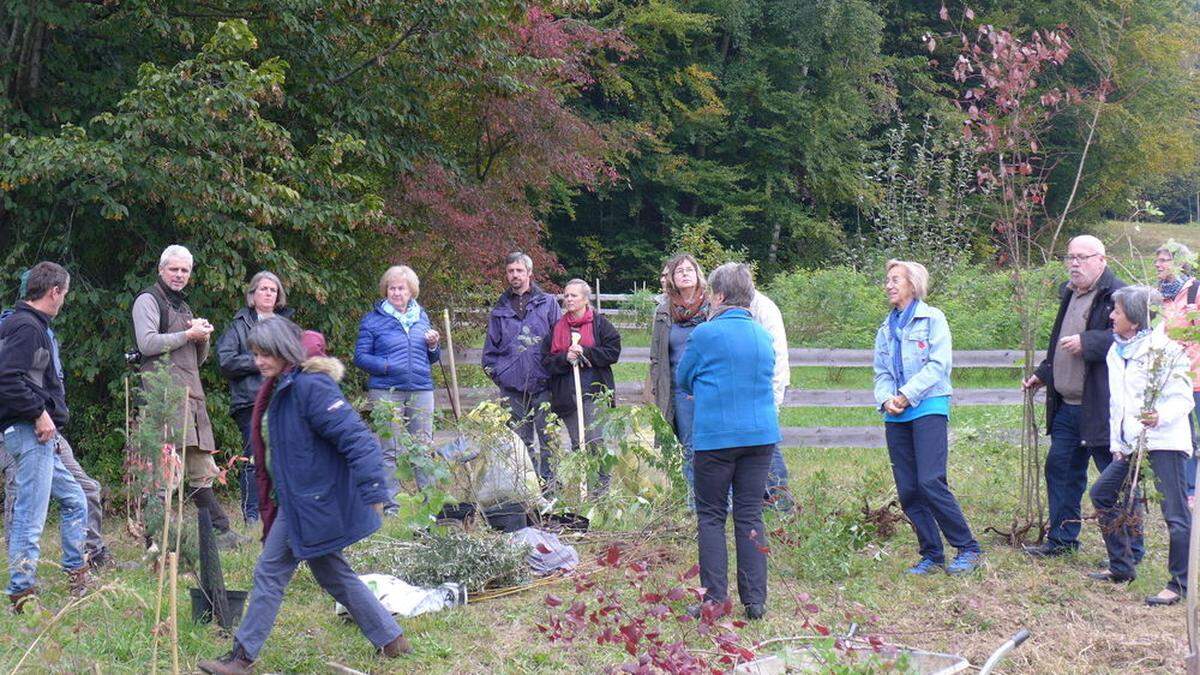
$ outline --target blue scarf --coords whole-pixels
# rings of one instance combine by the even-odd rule
[[[1127,359],[1126,353],[1129,351],[1141,341],[1151,334],[1152,329],[1148,328],[1141,330],[1131,338],[1127,340],[1113,332],[1115,349],[1118,356],[1123,359]]]
[[[406,333],[420,320],[421,308],[415,300],[410,300],[406,310],[402,312],[395,308],[390,302],[385,299],[382,303],[382,307],[384,312],[396,319],[399,322]]]
[[[903,367],[902,352],[902,331],[910,324],[920,300],[913,299],[903,311],[892,309],[887,318],[892,354],[893,369],[895,373],[896,385],[897,389],[907,382]]]
[[[1178,274],[1172,281],[1159,281],[1159,289],[1161,294],[1165,300],[1173,300],[1186,283],[1190,280],[1189,276],[1182,274]]]

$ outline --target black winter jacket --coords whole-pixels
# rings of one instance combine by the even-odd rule
[[[621,351],[621,340],[619,332],[605,317],[596,312],[593,327],[596,346],[583,348],[584,361],[580,361],[580,374],[584,397],[592,398],[604,388],[615,391],[615,381],[611,366],[618,361]],[[550,349],[552,343],[553,329],[542,342],[543,365],[549,376],[550,403],[552,411],[560,415],[575,410],[575,389],[572,367],[565,353],[551,354]],[[611,401],[615,407],[615,395]]]
[[[219,338],[216,348],[220,372],[230,383],[230,412],[236,414],[239,410],[253,408],[254,401],[263,379],[254,362],[254,356],[248,345],[248,334],[258,320],[257,312],[251,307],[242,307],[235,315],[231,324]],[[290,319],[293,313],[292,308],[282,308],[275,313],[279,316]]]
[[[48,412],[55,425],[61,430],[67,425],[69,418],[63,384],[57,372],[52,355],[53,347],[48,332],[50,317],[32,308],[23,300],[16,304],[14,313],[0,324],[0,431],[15,423],[33,423],[44,411]]]
[[[1081,335],[1083,358],[1086,364],[1080,433],[1084,445],[1088,447],[1104,447],[1110,444],[1108,378],[1106,361],[1107,353],[1113,341],[1111,314],[1113,309],[1112,292],[1127,285],[1107,268],[1097,281],[1096,295],[1086,318],[1085,330]],[[1050,338],[1046,357],[1034,372],[1046,387],[1046,434],[1052,430],[1055,416],[1062,403],[1062,398],[1056,391],[1053,381],[1053,363],[1063,320],[1073,292],[1065,282],[1060,288],[1060,306]]]

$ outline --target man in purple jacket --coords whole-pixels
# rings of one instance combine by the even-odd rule
[[[548,376],[541,363],[541,342],[550,336],[552,328],[559,319],[561,311],[554,297],[542,291],[532,280],[532,259],[521,251],[507,255],[505,272],[509,288],[500,297],[491,312],[481,362],[485,371],[499,388],[511,412],[513,429],[524,441],[545,487],[553,478],[553,468],[550,464],[550,447],[546,437],[546,415],[549,401]],[[539,452],[535,453],[534,445],[535,429],[538,439]]]

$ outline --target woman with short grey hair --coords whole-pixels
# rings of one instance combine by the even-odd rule
[[[237,475],[242,494],[241,505],[244,521],[248,524],[256,523],[260,517],[255,482],[255,467],[251,456],[250,435],[250,418],[255,397],[262,383],[248,340],[250,331],[261,321],[274,316],[291,318],[293,311],[288,307],[285,287],[277,275],[268,271],[261,271],[252,276],[245,291],[245,304],[235,315],[231,323],[218,340],[216,350],[221,373],[230,383],[230,413],[242,434],[243,442],[241,469]]]
[[[763,500],[770,463],[780,436],[773,389],[774,351],[769,333],[752,318],[748,308],[755,290],[748,266],[730,262],[717,268],[708,277],[710,304],[708,320],[691,331],[675,376],[680,390],[694,398],[695,413],[692,440],[694,448],[694,481],[701,585],[706,589],[705,603],[723,604],[728,595],[726,529],[729,496],[731,492],[737,562],[738,595],[749,619],[760,619],[766,614],[767,584],[767,544],[762,518]]]
[[[1191,517],[1186,498],[1186,462],[1193,452],[1189,416],[1194,405],[1187,357],[1180,345],[1168,338],[1164,325],[1153,326],[1162,300],[1159,291],[1146,286],[1126,286],[1113,292],[1112,318],[1114,340],[1107,354],[1111,462],[1093,484],[1090,494],[1108,553],[1108,570],[1088,575],[1094,580],[1121,583],[1133,580],[1136,573],[1131,541],[1141,531],[1129,509],[1137,504],[1127,496],[1126,481],[1137,452],[1144,452],[1151,466],[1156,487],[1162,496],[1161,507],[1169,538],[1167,565],[1169,576],[1165,589],[1144,600],[1150,606],[1177,604],[1186,594]]]
[[[1195,262],[1193,254],[1188,247],[1173,240],[1169,240],[1156,250],[1155,263],[1158,279],[1158,289],[1162,296],[1162,309],[1168,331],[1190,331],[1199,323],[1193,318],[1199,309],[1197,299],[1200,283],[1193,275]],[[1189,340],[1177,340],[1188,356],[1193,387],[1193,400],[1196,406],[1192,418],[1192,439],[1193,457],[1186,462],[1187,491],[1189,506],[1194,498],[1197,468],[1196,450],[1200,443],[1197,433],[1200,422],[1196,414],[1200,407],[1200,342]]]

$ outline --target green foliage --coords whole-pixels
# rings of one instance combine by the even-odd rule
[[[870,181],[875,190],[869,234],[859,234],[858,241],[852,241],[848,257],[861,269],[880,267],[890,258],[924,261],[935,281],[973,257],[973,237],[979,234],[978,198],[973,198],[977,161],[970,147],[927,116],[916,139],[912,139],[908,123],[902,123],[886,132],[887,147],[876,154]]]
[[[351,553],[350,557],[356,567],[375,570],[394,575],[413,585],[422,586],[435,586],[448,582],[463,584],[472,594],[490,588],[504,588],[519,585],[528,579],[529,569],[525,559],[528,552],[528,546],[511,544],[507,536],[488,532],[469,533],[453,529],[419,534],[412,542],[376,538]]]
[[[877,526],[867,516],[866,507],[878,508],[879,495],[886,495],[891,487],[891,476],[877,467],[864,475],[851,493],[834,484],[824,470],[820,470],[801,483],[793,485],[797,505],[793,513],[780,516],[774,523],[767,525],[773,565],[780,565],[799,578],[830,580],[849,577],[854,569],[857,554],[877,539]]]
[[[781,309],[791,343],[815,347],[872,348],[876,332],[889,308],[881,288],[883,270],[860,271],[844,266],[819,270],[801,270],[776,277],[766,291]],[[955,349],[1011,349],[1021,346],[1022,332],[1020,319],[1013,307],[1012,277],[1009,273],[980,266],[963,265],[955,270],[931,288],[927,301],[942,310],[949,320]],[[1062,267],[1050,265],[1025,272],[1032,287],[1041,299],[1037,324],[1038,346],[1043,347],[1048,338],[1057,306],[1057,289],[1062,280]]]

